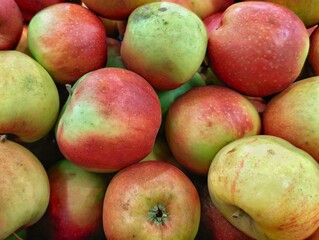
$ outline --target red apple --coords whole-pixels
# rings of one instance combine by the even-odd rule
[[[42,227],[46,229],[46,239],[59,240],[71,240],[75,239],[80,240],[84,240],[96,235],[102,228],[102,215],[103,201],[108,182],[110,181],[111,177],[101,174],[90,172],[78,167],[67,160],[63,159],[49,169],[48,173],[50,184],[50,199],[49,206],[46,213],[46,225]]]
[[[223,13],[224,12],[218,12],[209,16],[202,21],[204,22],[209,38],[210,33],[218,28],[220,24]]]
[[[29,23],[28,32],[28,47],[34,58],[49,72],[56,82],[63,84],[69,83],[73,83],[86,73],[105,66],[107,53],[106,34],[105,28],[99,17],[86,8],[80,5],[71,3],[61,3],[47,7],[36,14]]]
[[[23,0],[15,0],[21,10],[23,17],[26,21],[30,21],[35,14],[46,7],[59,3],[66,2],[66,0]]]
[[[306,59],[309,48],[309,38],[307,30],[300,18],[290,10],[280,5],[266,2],[253,1],[255,2],[240,2],[233,4],[225,10],[219,27],[209,35],[208,52],[211,66],[215,73],[230,87],[246,95],[263,97],[271,95],[283,90],[296,80],[301,71]]]
[[[16,46],[18,43],[23,30],[23,19],[22,14],[15,0],[1,0],[0,9],[0,50],[13,50]]]
[[[16,50],[26,54],[32,57],[32,56],[28,48],[27,43],[27,36],[28,28],[28,24],[24,24],[23,26],[23,30],[21,35],[20,38],[20,39],[15,49]]]
[[[200,219],[200,202],[197,190],[189,178],[178,168],[168,163],[159,161],[147,161],[133,164],[117,173],[112,179],[107,188],[104,200],[103,213],[103,225],[105,234],[108,240],[119,239],[190,239],[194,239],[198,231]]]
[[[260,134],[261,124],[259,115],[252,103],[245,97],[238,93],[226,87],[208,85],[210,86],[197,87],[193,88],[178,98],[171,106],[167,115],[165,127],[168,144],[176,160],[184,167],[193,173],[206,175],[213,158],[221,148],[233,140],[246,136]]]
[[[56,137],[59,148],[64,156],[69,160],[77,165],[89,170],[101,172],[109,172],[116,171],[133,163],[140,161],[151,152],[161,123],[161,108],[160,103],[155,91],[147,81],[140,76],[133,72],[125,69],[115,68],[104,68],[88,73],[76,82],[71,91],[72,92],[62,110],[56,128]]]
[[[312,32],[310,36],[310,47],[308,57],[308,61],[315,75],[319,75],[319,29],[317,26]]]

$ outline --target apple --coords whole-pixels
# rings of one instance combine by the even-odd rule
[[[201,217],[199,229],[198,234],[200,240],[212,240],[210,239],[219,240],[253,240],[253,239],[233,226],[222,214],[216,207],[212,201],[210,197],[206,179],[205,177],[205,184],[201,183],[195,185],[198,191],[200,197],[201,207]]]
[[[314,75],[319,75],[319,28],[316,27],[313,31],[310,36],[310,45],[308,57],[308,61],[313,71]]]
[[[220,150],[211,163],[208,175],[208,187],[211,198],[214,204],[233,225],[251,237],[260,240],[278,239],[283,240],[304,239],[310,236],[319,226],[319,164],[306,152],[296,147],[282,138],[268,135],[258,135],[241,138],[230,143]]]
[[[310,237],[305,240],[318,240],[319,238],[319,227]]]
[[[20,37],[19,41],[15,49],[16,50],[26,54],[32,57],[32,56],[28,48],[27,43],[27,36],[28,28],[28,24],[23,24],[23,28],[22,33]]]
[[[263,122],[264,133],[268,135],[273,135],[284,139],[307,152],[319,162],[319,150],[318,146],[319,138],[319,90],[319,77],[316,76],[300,80],[296,82],[280,93],[272,98],[268,103],[264,111],[262,120]]]
[[[200,202],[198,193],[194,185],[188,177],[179,169],[172,164],[160,161],[146,161],[133,164],[119,171],[112,179],[109,184],[104,198],[103,213],[103,226],[106,237],[108,240],[116,239],[194,239],[198,231],[200,220]]]
[[[0,180],[0,239],[4,239],[6,238],[15,232],[32,225],[39,221],[44,214],[48,206],[49,201],[50,189],[48,176],[42,164],[34,155],[34,154],[21,145],[12,141],[6,139],[2,136],[0,144],[0,153],[1,151],[0,164],[1,173]]]
[[[77,81],[72,88],[71,93],[61,112],[56,128],[56,137],[59,148],[65,158],[69,160],[75,164],[88,170],[100,172],[113,172],[132,164],[141,160],[151,152],[161,123],[161,108],[160,103],[155,91],[147,81],[136,73],[125,69],[115,68],[101,68],[85,75]]]
[[[46,136],[54,126],[59,113],[59,96],[56,85],[46,70],[37,62],[29,56],[16,50],[9,50],[5,51],[0,51],[0,89],[6,89],[1,92],[0,117],[0,134],[15,134],[21,141],[28,142],[34,142]]]
[[[135,72],[145,78],[155,89],[164,90],[174,89],[189,81],[197,71],[201,65],[206,53],[207,41],[207,33],[204,25],[200,18],[189,10],[177,4],[168,2],[154,2],[135,9],[129,17],[122,43],[121,52],[122,59],[125,67],[130,70]]]
[[[206,175],[213,158],[222,147],[234,140],[246,136],[259,134],[261,129],[261,123],[259,115],[252,103],[245,97],[238,93],[228,88],[220,86],[206,85],[208,86],[197,87],[193,88],[178,98],[171,106],[166,117],[165,130],[167,141],[173,155],[178,162],[184,167],[195,174]]]
[[[262,0],[262,1],[275,3],[283,6],[289,9],[295,13],[304,23],[307,27],[311,27],[318,24],[319,22],[319,2],[316,0],[299,1],[297,0]],[[243,0],[246,1],[254,1],[252,0]]]
[[[203,20],[203,24],[204,22],[209,38],[210,33],[218,28],[221,22],[222,17],[223,13],[224,12],[217,12],[213,14],[208,16],[208,17]]]
[[[3,50],[13,50],[16,46],[18,43],[23,30],[23,17],[21,12],[15,0],[3,0],[1,1],[0,10],[0,51]]]
[[[125,69],[125,67],[122,60],[120,52],[121,45],[121,41],[118,40],[113,38],[108,37],[107,40],[107,44],[108,48],[107,53],[107,60],[106,67],[112,67],[121,68]]]
[[[28,47],[32,55],[51,75],[56,82],[62,84],[72,84],[86,73],[105,66],[107,53],[106,34],[105,28],[99,17],[86,8],[80,5],[72,3],[58,3],[50,6],[42,10],[35,15],[29,23],[28,32]]]
[[[240,2],[233,4],[225,10],[218,28],[209,35],[208,46],[208,53],[211,67],[219,78],[230,87],[243,94],[250,96],[259,97],[270,96],[283,90],[296,80],[302,69],[306,59],[309,49],[309,38],[307,30],[300,18],[290,10],[280,5],[266,2],[258,1],[251,2]]]
[[[75,239],[80,240],[93,239],[101,232],[104,236],[102,224],[102,215],[103,201],[107,185],[111,178],[111,175],[106,175],[87,171],[73,164],[66,159],[62,159],[48,169],[48,175],[50,183],[50,199],[48,208],[43,218],[36,224],[37,226],[29,232],[31,238],[53,240],[71,240]]]

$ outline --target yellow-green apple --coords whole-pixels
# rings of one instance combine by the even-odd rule
[[[65,2],[67,1],[65,0],[31,0],[33,1],[27,0],[15,0],[19,7],[22,13],[23,17],[25,21],[29,22],[36,13],[45,8],[54,4]]]
[[[318,149],[319,138],[319,77],[316,76],[300,80],[296,82],[280,93],[275,96],[268,102],[264,111],[262,120],[263,124],[264,133],[268,135],[273,135],[285,139],[291,143],[307,152],[319,162],[319,147]]]
[[[268,135],[258,135],[241,138],[230,143],[220,150],[213,160],[209,169],[208,178],[208,187],[211,198],[214,204],[233,225],[254,239],[263,240],[293,240],[306,239],[319,227],[319,164],[306,152],[296,147],[282,138]]]
[[[314,74],[318,76],[319,74],[319,29],[317,26],[312,32],[310,36],[310,45],[308,57],[308,61]]]
[[[9,50],[5,51],[0,51],[0,89],[2,89],[0,94],[1,98],[0,111],[0,134],[14,134],[23,141],[28,142],[33,142],[38,140],[48,134],[51,129],[53,128],[59,113],[59,96],[56,85],[51,77],[45,69],[37,62],[29,56],[16,50]]]
[[[26,228],[38,222],[45,212],[49,202],[50,189],[48,176],[41,162],[35,157],[33,153],[18,143],[8,140],[2,139],[0,146],[0,167],[1,171],[0,180],[0,239],[4,239],[20,229]]]
[[[194,173],[202,175],[206,175],[213,158],[221,148],[233,140],[247,136],[259,134],[261,129],[261,123],[259,115],[252,103],[245,97],[238,93],[226,87],[209,85],[200,87],[193,88],[181,96],[171,105],[166,118],[165,131],[168,144],[176,160],[185,168]]]
[[[112,179],[109,184],[104,198],[103,213],[103,226],[106,237],[110,240],[115,239],[164,239],[168,240],[185,239],[194,239],[198,231],[200,220],[200,201],[198,193],[192,181],[179,169],[173,165],[162,161],[146,161],[133,164],[119,171]]]
[[[62,84],[68,84],[73,83],[86,73],[105,66],[107,53],[106,34],[105,28],[99,17],[86,8],[80,5],[72,3],[58,3],[50,6],[42,10],[35,15],[30,22],[28,28],[28,40],[27,38],[28,47],[32,55],[51,75],[56,82]]]
[[[129,17],[121,48],[121,55],[125,67],[137,73],[146,79],[154,88],[162,90],[174,89],[189,81],[197,71],[201,65],[206,53],[207,41],[207,32],[204,24],[200,18],[193,12],[177,4],[168,2],[155,2],[136,8]]]
[[[76,82],[72,89],[69,97],[61,112],[56,128],[56,137],[59,148],[65,158],[69,160],[75,164],[88,170],[100,172],[114,172],[133,163],[141,160],[151,152],[161,123],[161,108],[160,103],[155,91],[147,81],[136,73],[125,69],[115,68],[101,68],[85,75]]]
[[[94,239],[99,233],[103,234],[102,221],[103,201],[107,185],[111,178],[111,175],[106,175],[87,171],[73,164],[66,159],[62,159],[47,170],[50,183],[50,199],[48,208],[43,218],[35,225],[36,227],[29,231],[30,236],[36,239],[40,239],[55,240],[81,240]]]
[[[13,50],[16,46],[18,43],[23,30],[23,17],[21,12],[15,0],[1,0],[0,11],[0,50]]]
[[[283,6],[293,11],[304,23],[307,27],[310,27],[318,24],[319,22],[319,2],[316,0],[298,1],[300,0],[262,0],[262,1],[275,3]],[[254,1],[252,0],[243,0],[246,1]]]
[[[186,0],[189,4],[191,6],[191,10],[196,14],[202,19],[204,19],[218,12],[222,12],[223,11],[228,7],[234,3],[234,0]]]
[[[231,5],[225,10],[220,24],[218,28],[210,34],[208,42],[208,53],[211,67],[220,79],[225,82],[228,86],[248,96],[257,96],[261,97],[271,95],[283,90],[296,80],[301,71],[306,59],[309,49],[309,38],[307,30],[300,18],[290,10],[280,5],[261,1],[256,1],[252,2],[239,2]]]

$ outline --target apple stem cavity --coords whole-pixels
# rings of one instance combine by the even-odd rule
[[[72,89],[72,85],[70,84],[65,84],[65,86],[70,96],[71,96],[73,92]]]
[[[155,225],[160,226],[165,224],[165,223],[168,219],[168,215],[166,211],[166,209],[162,204],[158,204],[154,206],[154,207],[149,210],[148,214],[148,218],[151,223],[155,223]]]
[[[239,209],[234,213],[233,212],[232,217],[236,219],[241,218],[245,215],[245,212],[243,210]]]
[[[0,135],[0,142],[5,142],[7,139],[7,135],[3,134],[4,135]]]

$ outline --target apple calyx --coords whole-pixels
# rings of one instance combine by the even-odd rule
[[[148,218],[151,223],[155,223],[156,226],[160,226],[165,224],[165,223],[168,219],[168,215],[166,211],[166,209],[162,204],[158,204],[149,210],[148,214]]]
[[[0,134],[0,142],[5,142],[7,139],[7,135],[6,134],[2,134],[1,136]]]

